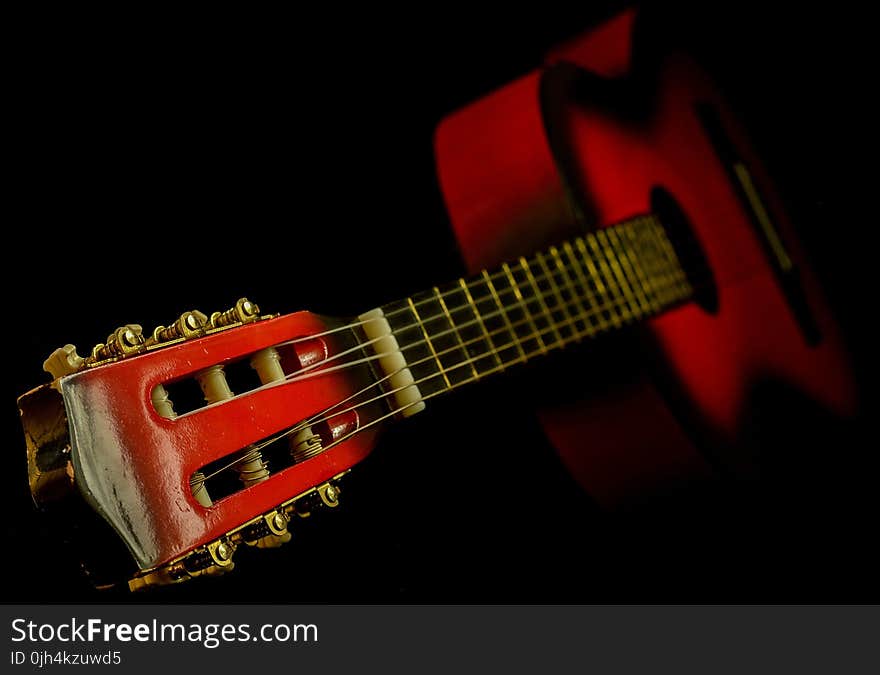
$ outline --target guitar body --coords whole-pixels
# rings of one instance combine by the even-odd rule
[[[577,374],[590,384],[591,394],[569,394],[538,410],[541,423],[566,466],[590,494],[604,505],[617,506],[698,478],[727,473],[748,477],[760,473],[761,451],[754,448],[752,414],[755,395],[770,381],[836,418],[854,414],[857,393],[840,335],[769,178],[718,91],[703,73],[683,55],[660,54],[640,44],[636,14],[628,12],[552,53],[543,67],[446,118],[435,132],[437,172],[455,234],[469,272],[476,272],[592,228],[599,228],[675,202],[711,271],[710,299],[701,305],[693,302],[647,322],[638,341],[643,370],[624,379],[604,376],[598,384],[588,371]],[[735,180],[734,163],[748,168],[748,190]],[[795,277],[779,271],[780,254],[797,271]],[[785,291],[789,281],[796,286],[796,294]]]

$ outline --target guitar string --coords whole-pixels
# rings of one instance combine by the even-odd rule
[[[416,329],[433,320],[444,319],[450,328],[432,334],[428,337],[433,341],[448,335],[455,335],[460,343],[435,355],[438,356],[460,350],[463,345],[486,340],[481,336],[462,343],[457,335],[460,330],[477,325],[483,321],[499,316],[505,317],[514,311],[521,311],[527,317],[512,323],[505,322],[505,326],[491,333],[495,334],[542,318],[553,320],[553,312],[569,314],[569,308],[579,305],[583,311],[574,318],[588,324],[588,319],[596,318],[602,311],[621,308],[632,301],[632,297],[621,296],[617,298],[610,298],[612,304],[596,305],[597,296],[589,291],[581,296],[572,294],[569,299],[561,304],[557,302],[551,307],[536,313],[530,310],[526,312],[528,304],[541,301],[538,297],[524,298],[517,308],[513,307],[501,308],[488,313],[482,313],[468,305],[449,310],[450,314],[456,310],[468,310],[475,318],[463,323],[452,323],[444,313],[392,330],[397,335],[409,329]],[[284,381],[280,380],[267,384],[278,386],[333,372],[381,358],[386,354],[379,354],[347,362],[330,368],[308,372],[304,369],[286,375]],[[425,344],[425,340],[418,338],[412,342],[399,347],[399,353]],[[654,294],[656,290],[669,290],[679,285],[679,281],[675,280],[668,283],[666,287],[658,287],[654,289],[643,289]],[[557,286],[560,290],[577,291],[577,284],[573,282]],[[650,309],[645,310],[640,304],[639,313],[645,316],[655,313]],[[328,362],[324,361],[308,366],[308,371],[316,369]],[[618,316],[618,320],[628,321],[642,317],[631,315],[625,318]],[[412,366],[427,360],[436,360],[432,355],[408,365]],[[359,346],[369,345],[371,341],[363,343]],[[533,339],[526,335],[523,340]],[[660,303],[659,298],[654,298],[655,302]],[[356,347],[346,351],[357,351]],[[600,332],[605,327],[599,326]],[[255,389],[243,394],[259,390]]]
[[[493,356],[488,352],[464,360],[446,369],[434,355],[425,357],[378,380],[345,399],[317,413],[310,418],[281,433],[253,446],[251,453],[257,452],[268,445],[286,436],[335,416],[354,410],[381,399],[390,397],[395,393],[443,375],[443,369],[447,372],[475,363],[481,359]],[[512,336],[513,340],[501,346],[492,345],[495,352],[519,346],[525,341],[535,340],[544,335],[555,331],[559,327],[571,326],[576,329],[578,320],[584,324],[584,328],[578,332],[573,331],[563,344],[561,338],[549,345],[544,344],[544,349],[538,349],[523,355],[515,361],[507,362],[507,366],[526,361],[530,358],[547,350],[561,348],[571,342],[579,341],[585,336],[592,337],[605,330],[616,327],[613,323],[603,325],[595,326],[588,320],[598,316],[603,312],[618,306],[613,303],[593,307],[589,310],[572,316],[568,310],[578,301],[574,299],[566,303],[565,311],[569,314],[569,319],[533,332],[525,336],[519,336],[506,325],[502,327],[437,353],[438,356],[462,350],[464,345],[487,341],[492,344],[491,336],[506,332]],[[442,370],[389,391],[345,409],[329,415],[328,412],[350,400],[363,394],[406,369],[435,359]],[[476,381],[482,377],[505,369],[505,363],[497,367],[423,397],[414,404],[464,384]],[[324,450],[341,442],[360,430],[368,427],[409,407],[407,405],[362,426],[324,448]],[[251,455],[245,455],[205,476],[206,481],[246,460]],[[658,313],[650,310],[638,317],[632,315],[624,321],[630,323]],[[659,291],[677,290],[677,281],[671,281],[664,287],[657,287]],[[555,305],[552,309],[532,316],[537,318],[549,315],[552,320],[552,311],[563,311]],[[687,297],[686,293],[660,309],[664,311]],[[530,320],[522,319],[509,325],[519,327]],[[464,349],[465,354],[469,353]]]
[[[255,451],[260,451],[270,444],[307,427],[333,417],[355,410],[378,400],[390,398],[396,393],[408,388],[442,376],[442,372],[438,371],[415,380],[411,383],[401,386],[320,419],[311,419],[301,423],[253,446]],[[543,335],[553,331],[552,325],[517,340],[513,340],[495,349],[501,350],[513,347],[524,340],[537,339],[538,335]],[[448,372],[471,364],[492,354],[483,354],[478,356],[468,358],[455,365],[445,369]],[[389,413],[364,425],[358,425],[358,430],[365,429],[409,407],[408,405],[393,410]],[[205,481],[211,478],[243,461],[239,458],[207,475]],[[453,389],[455,385],[421,397],[411,405],[413,405],[431,398],[436,395]],[[381,383],[377,380],[352,396],[359,396]],[[335,407],[345,402],[344,400],[316,414],[318,416],[324,415]],[[395,374],[418,364],[417,362],[400,369],[382,379],[388,379]],[[552,349],[563,346],[558,341],[548,348]],[[420,360],[420,362],[435,360],[433,355]],[[529,353],[528,357],[542,353],[540,349]],[[495,369],[484,371],[483,375],[491,375]],[[494,331],[494,333],[502,332],[507,328]],[[349,438],[351,433],[343,438]],[[514,361],[507,365],[514,365]],[[323,449],[329,449],[329,445]]]
[[[464,385],[477,381],[482,377],[505,370],[505,364],[499,364],[493,368],[444,388],[423,396],[411,403],[399,407],[363,425],[333,441],[321,450],[324,452],[369,428],[413,406]],[[463,361],[446,369],[447,372],[469,365],[488,355],[484,354]],[[287,430],[274,437],[255,446],[260,449],[294,432]],[[536,339],[537,335],[549,333],[554,330],[553,326],[549,326],[528,336],[522,340]],[[416,380],[413,384],[418,384],[428,380],[442,376],[442,372],[438,372]],[[573,334],[569,340],[574,341],[590,335],[585,330],[578,334]],[[561,341],[557,341],[547,346],[548,350],[565,347]],[[540,354],[544,354],[543,350],[539,349],[528,354],[527,359]],[[573,317],[560,325],[576,324],[578,317]],[[516,341],[512,341],[497,349],[511,348],[516,345]],[[386,398],[394,392],[388,392],[376,398]],[[352,407],[353,409],[369,403],[369,401]],[[339,411],[330,417],[342,414],[346,411]],[[401,390],[413,385],[409,384],[397,389]],[[506,365],[512,365],[517,362],[511,362]],[[310,424],[319,423],[315,421]]]
[[[495,353],[521,346],[524,341],[537,340],[538,336],[553,331],[554,327],[550,325],[539,331],[521,337],[512,329],[530,322],[530,319],[522,319],[441,350],[436,355],[429,355],[406,365],[379,379],[357,392],[308,418],[289,431],[293,433],[303,428],[326,421],[331,418],[345,413],[394,394],[426,380],[443,375],[439,372],[396,388],[347,408],[331,413],[335,408],[358,397],[387,380],[409,368],[413,368],[426,362],[435,361],[448,372],[464,365],[469,365],[483,359],[495,357]],[[583,332],[566,337],[564,345],[559,339],[546,348],[550,349],[560,348],[571,342],[578,342],[585,336],[592,338],[616,326],[612,323],[593,325],[589,320],[614,307],[614,303],[592,308],[595,313],[585,312],[560,325],[580,322],[584,323]],[[469,359],[450,367],[443,366],[437,357],[456,352],[463,352],[470,356],[466,347],[478,343],[490,344],[490,351],[475,355]],[[521,352],[518,358],[505,362],[504,367],[526,362],[534,355],[543,352],[539,349],[528,354]],[[496,347],[490,338],[506,333],[513,337],[512,341]],[[631,316],[627,321],[629,324],[644,317]],[[670,308],[675,304],[671,302],[662,307],[661,312]],[[644,318],[658,314],[652,311],[645,314]],[[477,380],[490,371],[476,374]],[[682,296],[675,300],[679,302],[687,296]],[[550,311],[559,311],[555,306]]]
[[[600,307],[595,307],[595,295],[588,291],[586,295],[591,299],[591,307],[589,312],[584,310],[583,298],[573,294],[570,299],[563,303],[555,303],[552,309],[548,307],[545,312],[532,315],[529,318],[521,320],[515,323],[518,325],[528,322],[533,318],[537,318],[548,314],[552,322],[552,312],[565,312],[570,317],[569,320],[555,324],[550,323],[547,327],[537,332],[537,335],[543,335],[552,332],[556,332],[558,337],[557,342],[550,345],[550,349],[563,346],[561,339],[561,335],[558,331],[558,327],[563,326],[580,321],[584,322],[584,332],[576,335],[574,333],[566,339],[570,341],[580,340],[584,334],[589,334],[590,331],[595,331],[596,326],[586,319],[595,317],[597,312],[605,311],[615,307],[619,312],[623,309],[627,309],[624,305],[629,304],[632,306],[628,309],[630,316],[618,315],[612,319],[610,315],[605,321],[610,321],[613,328],[622,318],[625,323],[642,317],[632,314],[633,299],[637,296],[631,288],[631,295],[628,296],[619,279],[614,285],[619,287],[616,289],[615,298],[608,294],[612,301],[612,305],[604,305]],[[657,284],[655,279],[653,283],[648,284],[650,288],[645,286],[648,277],[644,275],[640,277],[636,269],[632,268],[629,270],[637,279],[642,288],[645,301],[649,303],[652,300],[659,303],[661,300],[665,302],[666,298],[653,297],[670,290],[679,293],[681,297],[676,297],[668,306],[684,299],[691,294],[691,290],[686,284],[682,285],[682,280],[669,276],[669,269],[663,271],[669,282],[665,284]],[[318,423],[314,418],[323,414],[326,410],[330,410],[340,405],[346,401],[357,397],[374,386],[378,386],[381,381],[393,376],[393,372],[392,374],[381,380],[370,385],[361,392],[359,392],[317,414],[305,422],[299,424],[287,431],[285,435],[296,431],[309,425]],[[509,332],[516,340],[500,347],[495,347],[496,352],[502,350],[512,347],[525,340],[534,339],[533,335],[522,337],[518,336],[515,332],[507,330],[511,327],[508,320],[508,326],[503,327],[492,331],[493,336],[503,332]],[[469,365],[478,360],[487,357],[485,353],[462,362],[452,368],[462,367]],[[621,277],[627,280],[630,286],[635,288],[634,281],[625,268],[621,267]],[[580,304],[583,311],[576,315],[572,315],[570,309],[576,304]],[[639,312],[646,315],[655,313],[655,308],[649,306],[648,311],[644,311],[644,307],[638,306]],[[419,382],[442,375],[442,373],[436,373],[425,378],[422,378]],[[530,356],[541,351],[546,351],[547,347],[541,339],[542,344],[542,348],[529,355]],[[443,351],[446,353],[460,350],[458,345]],[[485,341],[481,335],[480,337],[468,341],[469,343]],[[523,304],[540,300],[539,298],[532,297]],[[233,466],[243,460],[243,458],[233,462],[228,466]],[[376,398],[387,397],[394,392],[389,392]],[[607,322],[605,326],[600,324],[599,329],[602,330],[608,327]],[[485,372],[481,375],[486,375],[496,371],[497,369]],[[223,467],[211,475],[214,475],[228,467]],[[426,357],[423,361],[429,361],[435,357]],[[642,272],[652,272],[652,269],[643,269]],[[366,404],[369,402],[361,402],[356,408]],[[561,294],[556,294],[560,301],[562,300]],[[397,391],[411,385],[410,384],[393,391]],[[564,274],[566,270],[560,269],[560,274]],[[480,379],[475,370],[475,379]],[[503,370],[504,366],[499,362],[500,369]],[[442,367],[442,363],[437,359],[438,365]],[[571,285],[565,284],[566,288],[571,288]],[[267,442],[274,442],[275,437]],[[658,305],[657,309],[665,309]],[[327,371],[323,371],[314,375],[321,374]],[[342,414],[342,411],[335,414]],[[643,263],[646,261],[638,261]],[[682,294],[682,290],[686,291]]]
[[[325,420],[312,418],[324,415],[330,410],[346,402],[363,394],[399,373],[425,362],[435,360],[434,356],[430,355],[401,368],[373,382],[347,398],[330,406],[291,428],[265,441],[253,445],[251,450],[246,454],[219,468],[205,476],[205,481],[249,459],[267,445],[307,427]],[[386,392],[367,401],[363,401],[347,409],[332,414],[327,419],[361,407],[377,400],[388,397],[411,386],[419,384],[442,375],[439,371],[407,384]],[[513,347],[527,340],[535,339],[554,330],[553,325],[549,325],[545,328],[522,337],[518,337],[511,332],[514,340],[504,345],[494,348],[496,352]],[[504,332],[510,332],[506,326],[487,333],[491,343],[491,336]],[[458,351],[461,347],[457,346],[441,351],[438,356],[454,351]],[[474,357],[473,362],[491,355],[491,352]],[[558,340],[550,346],[551,349],[564,346]],[[484,337],[471,338],[468,342],[486,341]],[[512,325],[518,326],[529,322],[529,319],[523,319]],[[600,312],[615,305],[611,305],[596,309]],[[328,371],[319,371],[311,375],[316,376],[324,374]],[[542,352],[538,350],[527,355],[530,357]],[[358,362],[365,362],[376,356],[359,360]],[[458,365],[448,368],[447,371],[457,369]],[[217,404],[229,403],[230,398]],[[355,364],[345,364],[338,367],[347,367]],[[460,365],[469,365],[469,361],[464,361]],[[494,371],[488,371],[483,374],[490,374]],[[511,362],[507,365],[512,365],[516,362]]]
[[[607,266],[608,263],[620,263],[621,257],[613,245],[605,246],[599,241],[599,251],[595,251],[585,257],[581,251],[581,256],[570,256],[579,267],[590,264],[602,266]],[[291,345],[360,326],[374,319],[354,321],[344,325],[318,333],[286,341],[275,346]],[[476,275],[472,277],[470,282],[463,279],[470,289],[470,284],[485,283],[487,279],[491,281],[507,279],[504,269],[481,276]],[[446,299],[457,293],[461,292],[461,287],[457,286],[449,290],[413,302],[416,307],[432,302],[436,302],[439,298]],[[622,240],[619,250],[629,255],[635,255],[637,259],[653,257],[643,249],[641,253],[636,253],[633,249],[632,242]],[[666,263],[673,263],[678,261],[679,266],[683,267],[681,256],[674,252],[675,260],[653,246],[656,258]],[[564,274],[563,270],[551,272],[550,278],[545,274],[534,275],[534,281],[546,281],[554,283],[558,274]],[[405,306],[398,309],[383,313],[384,318],[392,317],[405,312],[410,312],[410,306]],[[631,221],[625,221],[624,223],[600,230],[607,235],[607,231],[615,230],[615,235],[619,235],[618,228],[625,227]],[[579,240],[586,242],[590,238],[588,234],[586,240],[582,235],[572,240],[564,242],[553,248],[558,248]],[[516,290],[511,286],[502,289],[498,292],[499,296],[511,293],[516,294]],[[423,323],[443,317],[444,314],[440,313],[423,319]],[[467,306],[450,308],[450,312],[460,311],[468,307]],[[397,330],[403,330],[410,327],[416,327],[419,323],[414,323]],[[534,255],[549,254],[553,257],[548,248],[547,250]],[[614,274],[613,270],[609,269],[605,272],[598,272],[602,274]],[[610,250],[613,255],[614,259],[609,258],[607,254]],[[514,279],[515,286],[520,289],[520,283]],[[691,258],[698,258],[702,260],[702,256],[687,256]],[[587,281],[593,281],[592,274]],[[618,285],[617,280],[613,284]],[[489,298],[481,298],[482,301]],[[630,231],[633,236],[635,232]]]
[[[361,426],[335,440],[323,448],[322,453],[348,440],[355,435],[413,406],[446,392],[477,381],[484,376],[493,374],[504,370],[504,364],[499,365],[483,373],[458,382],[446,389],[442,389],[422,397],[418,400],[400,407]],[[577,336],[573,335],[568,341],[578,340],[589,334],[581,331]],[[560,340],[552,345],[548,345],[547,349],[561,348],[565,346]],[[576,326],[576,317],[571,317],[568,322]],[[450,369],[466,366],[468,362],[463,362]],[[663,312],[677,303],[672,303],[659,311]],[[542,353],[539,350],[531,353],[529,357]],[[678,300],[683,300],[690,296],[689,292]],[[542,332],[547,332],[553,328],[549,326]],[[438,373],[427,377],[438,377]],[[483,355],[475,358],[483,358]],[[476,359],[470,359],[471,363]]]
[[[532,277],[537,281],[547,281],[560,290],[573,291],[584,296],[590,300],[595,300],[595,294],[586,286],[583,283],[577,284],[571,281],[566,269],[557,267],[557,271],[553,271],[548,275],[539,275]],[[445,313],[439,313],[434,315],[394,329],[393,332],[399,334],[406,330],[413,328],[419,328],[431,321],[445,318]],[[658,255],[638,256],[646,259],[637,261],[644,267],[649,267],[644,263],[655,263],[652,267],[657,268],[657,263],[668,265],[673,261],[667,256],[657,251]],[[414,303],[416,305],[425,304],[428,302],[435,302],[440,299],[448,297],[457,292],[461,292],[457,286],[456,288],[444,293],[439,293]],[[541,290],[536,288],[537,293],[525,299],[526,304],[534,302],[541,303],[544,299],[547,292],[553,292],[552,288],[546,292]],[[512,286],[497,292],[498,296],[506,296],[512,293],[516,296],[518,291],[521,291],[520,284],[514,279],[515,288]],[[305,370],[300,370],[292,376],[301,375],[310,370],[318,368],[326,364],[329,360],[326,360],[313,364]],[[504,312],[504,308],[500,308],[485,315],[480,315],[483,319],[495,317]],[[620,296],[621,292],[625,298],[627,294],[625,290],[621,288],[620,279],[613,281],[613,285],[618,287],[615,294]],[[386,317],[410,311],[409,307],[404,307],[397,310],[393,310],[384,315]],[[449,313],[471,310],[469,304],[451,308]],[[627,281],[629,286],[634,286],[632,277],[621,268],[621,276]],[[336,360],[341,357],[358,350],[357,348],[353,348],[341,353],[334,355],[330,360]],[[433,336],[436,338],[452,333],[454,329],[449,329]],[[361,346],[366,346],[380,339],[385,336],[383,336],[361,343]],[[584,274],[575,274],[586,282],[593,281],[595,286],[595,281],[592,277],[588,280]],[[283,346],[301,341],[302,339],[298,339],[281,343],[277,346]],[[493,274],[486,274],[490,279],[504,273],[504,271]],[[676,271],[671,264],[668,270],[663,271],[667,274]],[[474,320],[463,325],[457,326],[459,328],[463,328],[474,324]],[[557,281],[562,278],[567,276],[569,280],[561,284]],[[361,325],[369,320],[349,324],[349,326]],[[602,270],[606,275],[610,273],[614,274],[613,270]],[[313,335],[303,339],[313,339],[319,335]],[[640,280],[639,285],[644,288],[644,281]],[[608,262],[616,262],[620,267],[620,260],[610,261]],[[482,301],[488,301],[489,297],[479,299]],[[627,261],[627,267],[631,266],[632,261]],[[603,261],[598,261],[601,266],[605,266]],[[605,285],[611,286],[607,278]],[[615,258],[621,258],[615,251]],[[401,349],[405,349],[409,346],[405,346]],[[485,280],[485,276],[480,278]],[[417,343],[421,343],[420,339]],[[605,258],[608,257],[606,253]]]
[[[522,296],[518,305],[522,305],[521,310],[537,317],[543,314],[534,315],[526,305],[536,302],[543,305],[548,295],[556,290],[569,292],[573,297],[566,304],[577,302],[583,297],[594,305],[597,295],[582,283],[572,281],[566,270],[557,268],[559,271],[551,271],[549,275],[535,276],[535,280],[546,280],[554,286],[546,292],[536,288],[537,293],[530,296]],[[482,320],[503,316],[514,309],[501,307],[488,313],[480,313],[475,302],[447,309],[450,314],[467,310],[474,314],[475,318],[462,324],[450,324],[450,328],[431,335],[429,339],[437,339],[454,333],[458,330],[477,325]],[[288,375],[285,379],[289,382],[297,381],[310,371],[318,369],[330,361],[357,351],[385,337],[381,336],[362,343],[354,347]],[[417,318],[415,322],[392,329],[394,336],[401,336],[403,332],[412,329],[422,329],[425,325],[434,320],[447,319],[446,314],[442,312],[423,319]],[[631,304],[634,298],[638,303],[637,295],[639,290],[643,293],[652,291],[645,287],[645,281],[639,280],[640,289],[630,291],[629,296],[618,281],[615,282],[616,294],[623,300],[622,305]],[[499,297],[512,293],[517,297],[517,292],[522,290],[519,283],[515,282],[516,288],[512,287],[496,292]],[[422,304],[446,297],[459,290],[455,289],[445,294],[437,294],[415,304]],[[398,351],[404,351],[410,348],[426,343],[420,338],[411,343],[400,347]],[[385,317],[410,311],[409,306],[387,313]],[[622,270],[621,274],[627,280],[627,284],[631,287],[635,286],[633,278]],[[480,301],[491,301],[491,297],[480,298]],[[669,259],[663,259],[662,263],[669,263]],[[674,268],[670,266],[669,272],[674,272]],[[273,385],[281,384],[280,380],[276,383],[269,383]],[[583,275],[576,275],[588,281]],[[290,343],[282,343],[277,346],[283,346]],[[645,261],[640,261],[644,267]],[[601,295],[611,295],[609,292]],[[553,309],[557,309],[557,302]],[[567,312],[567,307],[562,310]],[[682,279],[677,282],[686,281]]]
[[[313,373],[309,374],[309,376],[315,376],[328,373],[334,370],[351,367],[357,364],[377,358],[376,356],[357,360],[356,361],[347,363],[332,369],[326,369]],[[573,306],[576,303],[583,305],[583,304],[577,296],[573,296],[564,306],[555,305],[550,311],[551,315],[550,317],[552,320],[552,312],[554,311],[558,312],[567,311],[569,305]],[[632,299],[618,293],[618,298],[612,298],[613,302],[614,302],[621,306],[616,307],[619,311],[622,309],[626,309],[625,305],[632,302]],[[596,296],[591,293],[587,293],[590,299],[591,309],[590,313],[584,314],[592,317],[596,316],[592,312],[595,312],[595,304]],[[525,300],[526,310],[528,304],[536,302],[538,299],[533,297]],[[287,383],[286,379],[277,381],[279,382],[271,383],[267,386],[275,386]],[[540,318],[546,314],[545,311],[537,314],[532,314],[530,313],[533,318]],[[409,345],[405,345],[404,348],[409,348],[421,344],[421,340]],[[294,376],[298,376],[304,380],[307,376],[302,375],[302,371],[298,371],[297,373],[293,373]],[[256,389],[237,395],[241,396],[250,394],[257,390]],[[673,287],[678,284],[674,279],[669,286]],[[476,320],[462,325],[461,327],[474,324]],[[496,315],[501,314],[503,310],[499,310],[498,312],[493,312],[492,315]],[[527,318],[526,321],[521,321],[517,322],[517,325],[521,325],[529,320]],[[552,325],[549,329],[541,332],[549,332],[553,330]],[[639,318],[637,317],[622,317],[626,320],[633,318]],[[571,286],[567,284],[566,285],[567,290],[571,290]],[[503,332],[504,328],[495,332]],[[191,412],[195,412],[205,408],[201,408]],[[316,365],[323,365],[326,361]],[[448,333],[451,331],[444,331],[444,333]],[[621,317],[617,317],[618,322]],[[440,336],[438,333],[435,338]],[[188,415],[192,413],[184,413]],[[530,339],[527,336],[525,339]],[[615,308],[615,305],[611,306]],[[464,310],[464,307],[460,308]],[[606,308],[601,308],[601,310]],[[184,415],[181,415],[182,418]]]
[[[537,252],[530,257],[546,255],[556,258],[551,251],[555,248],[558,254],[559,249],[579,241],[586,245],[589,240],[596,241],[600,250],[593,252],[589,259],[591,263],[616,262],[621,258],[620,253],[633,254],[637,244],[642,244],[642,254],[646,253],[644,247],[650,235],[651,248],[666,262],[673,262],[670,257],[660,251],[664,246],[658,235],[658,230],[669,239],[669,234],[659,221],[650,216],[640,216],[599,230],[595,233],[587,233]],[[506,279],[504,269],[487,274],[492,281]],[[436,294],[413,303],[417,306],[438,300]],[[409,311],[408,306],[387,312],[386,317]],[[619,239],[617,246],[612,240],[605,245],[596,234],[601,233],[601,238],[608,240],[612,236]],[[459,291],[459,286],[439,295],[444,298]],[[473,276],[473,281],[482,281],[486,278],[481,272]],[[682,267],[682,260],[670,242],[670,248]],[[548,280],[545,274],[533,276],[536,281]],[[578,265],[585,265],[586,259],[578,260],[577,256],[572,256]],[[702,260],[702,256],[689,256],[689,263],[695,258]],[[615,261],[607,257],[608,250],[613,254]],[[443,317],[442,313],[430,318]],[[527,258],[522,255],[517,261]],[[649,229],[647,236],[644,232]],[[642,257],[639,253],[636,258]]]
[[[317,362],[277,380],[235,395],[231,398],[237,398],[275,387],[303,380],[319,374],[327,374],[382,357],[381,355],[349,361],[331,368],[324,367],[329,363],[361,351],[366,347],[382,339],[387,336],[380,336],[361,343],[336,354],[325,360]],[[558,280],[567,275],[565,270],[560,269],[547,275],[533,277],[536,281],[539,279],[548,281],[561,291],[568,291],[573,297],[565,304],[570,305],[584,298],[593,306],[598,295],[582,283],[569,280],[561,284]],[[515,311],[515,307],[501,307],[488,313],[480,313],[474,301],[473,307],[469,304],[449,309],[450,313],[468,310],[474,314],[475,318],[462,324],[459,324],[431,336],[436,339],[452,334],[457,330],[477,325],[482,321],[500,316],[505,316],[508,312]],[[536,318],[544,316],[545,312],[534,313],[528,309],[528,304],[545,302],[552,289],[546,292],[539,291],[542,297],[535,294],[530,296],[520,295],[521,299],[517,304],[524,313]],[[620,280],[615,280],[617,298],[613,300],[629,311],[626,304],[632,305],[634,300],[638,303],[635,292],[631,290],[628,295],[621,287]],[[431,321],[446,318],[443,312],[421,320],[393,329],[392,333],[396,336],[408,330],[419,328]],[[645,267],[645,262],[652,262],[655,270],[658,264],[669,265],[669,270],[664,270],[663,275],[674,273],[675,269],[668,258],[658,255],[653,261],[650,256],[638,261]],[[181,414],[179,418],[228,402],[233,399],[225,399]],[[507,289],[496,291],[499,297],[522,290],[519,283],[514,280],[516,288],[512,286]],[[279,343],[276,348],[316,338],[324,333]],[[400,352],[425,344],[424,340],[418,338],[413,343],[399,347]],[[635,281],[621,268],[621,276],[627,280],[630,287],[635,286]],[[651,292],[650,288],[646,288],[644,281],[639,281],[642,293]],[[602,295],[610,296],[610,284],[607,278],[603,285],[609,287]],[[560,310],[557,302],[551,310],[567,312],[567,306]],[[577,276],[589,282],[595,280],[582,274]],[[351,328],[351,325],[335,328],[332,332]],[[410,310],[406,307],[392,313],[399,313]],[[436,294],[424,301],[436,301]],[[490,297],[484,297],[479,301],[490,301]],[[673,280],[673,283],[680,283],[685,280]],[[455,290],[446,294],[451,295]]]
[[[596,293],[589,290],[582,283],[574,281],[558,282],[557,278],[570,277],[567,270],[562,269],[550,273],[555,288],[545,291],[539,289],[540,295],[522,296],[515,306],[501,307],[488,313],[480,313],[476,306],[477,302],[492,302],[491,295],[465,305],[447,308],[450,315],[467,310],[476,317],[462,324],[450,323],[451,327],[428,337],[435,340],[499,316],[503,316],[518,309],[536,318],[543,316],[545,312],[534,313],[528,308],[529,304],[546,302],[548,295],[558,289],[572,294],[571,299],[561,306],[557,301],[549,310],[568,312],[568,305],[578,304],[583,305],[583,299],[593,306],[598,295],[617,296],[618,310],[633,311],[628,305],[640,305],[639,293],[646,297],[652,292],[657,284],[655,277],[647,283],[635,273],[635,279],[622,269],[622,277],[632,289],[627,293],[618,279],[614,284],[616,288],[613,294],[609,291]],[[378,355],[345,362],[335,367],[325,368],[328,363],[357,352],[385,337],[380,336],[360,343],[328,358],[287,375],[281,380],[271,382],[233,396],[235,398],[277,386],[306,379],[313,376],[327,374],[383,357]],[[277,348],[317,338],[328,334],[352,329],[374,319],[350,323],[333,329],[273,345]],[[392,333],[396,338],[408,330],[421,328],[432,321],[448,318],[444,312],[392,329]],[[670,282],[670,286],[685,285],[693,292],[698,287],[683,277]],[[398,352],[425,344],[425,340],[418,338],[413,342],[399,347]],[[516,282],[516,290],[512,287],[495,292],[499,298],[522,289]],[[184,413],[181,417],[206,408],[229,401],[225,400]],[[438,301],[444,294],[437,294],[422,302]],[[676,271],[671,267],[662,273],[668,275]],[[535,276],[535,280],[549,280],[545,276]],[[392,313],[410,311],[407,306]],[[628,317],[617,316],[616,320],[628,320]],[[447,298],[454,290],[445,294]]]

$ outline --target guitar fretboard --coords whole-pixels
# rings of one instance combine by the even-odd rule
[[[642,216],[502,265],[499,269],[445,285],[381,307],[422,396],[427,397],[495,373],[539,355],[652,316],[692,296],[692,289],[663,227],[654,216]]]

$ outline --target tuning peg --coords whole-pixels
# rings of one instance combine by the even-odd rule
[[[142,334],[142,326],[135,324],[129,324],[116,329],[107,339],[106,343],[97,345],[93,348],[91,356],[86,360],[89,364],[94,363],[115,357],[125,357],[140,352],[144,348],[145,340]]]
[[[57,348],[43,363],[43,367],[44,371],[52,375],[53,380],[76,372],[83,368],[85,364],[85,360],[77,354],[76,347],[71,344],[67,344],[62,347]]]
[[[292,535],[288,528],[289,516],[278,509],[257,520],[242,531],[242,536],[248,545],[258,548],[276,548],[291,540]]]
[[[197,310],[192,310],[183,313],[174,323],[167,327],[161,325],[156,327],[152,334],[151,343],[158,343],[171,341],[180,338],[188,339],[203,335],[207,326],[208,318],[205,314]]]
[[[331,509],[339,506],[339,495],[340,491],[339,487],[330,482],[318,486],[317,491],[323,504]]]
[[[260,310],[257,304],[250,301],[246,298],[240,298],[233,307],[222,312],[215,312],[211,314],[210,321],[211,327],[216,328],[222,327],[236,323],[248,323],[258,319]]]

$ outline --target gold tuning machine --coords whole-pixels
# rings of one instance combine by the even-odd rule
[[[215,312],[210,315],[210,326],[213,328],[219,328],[237,324],[242,324],[249,323],[258,319],[260,311],[258,305],[250,301],[246,298],[240,298],[233,307],[222,312]]]
[[[145,350],[147,345],[142,332],[142,326],[135,324],[129,324],[118,328],[108,336],[106,342],[95,345],[88,357],[84,358],[78,355],[75,345],[68,344],[53,351],[43,364],[43,369],[55,379],[78,372],[84,368],[106,361],[125,357],[140,353]]]
[[[288,530],[288,525],[290,521],[290,515],[281,510],[276,510],[265,515],[261,518],[254,521],[242,530],[242,537],[247,544],[258,548],[275,548],[290,541],[292,535]]]
[[[44,362],[43,367],[55,380],[88,367],[138,354],[151,349],[162,347],[174,342],[201,337],[210,332],[250,323],[266,317],[261,317],[259,306],[243,296],[230,308],[207,315],[197,310],[191,310],[183,313],[169,326],[158,325],[146,339],[142,327],[136,324],[129,324],[120,327],[110,334],[105,342],[96,345],[85,359],[79,355],[74,345],[68,344],[56,349]]]
[[[181,339],[190,339],[204,335],[207,328],[208,316],[197,310],[193,310],[182,313],[179,318],[168,327],[160,325],[155,328],[150,339],[150,345],[169,342]]]
[[[335,508],[339,506],[339,495],[340,491],[338,487],[332,483],[328,482],[321,485],[316,489],[323,505],[329,508]]]
[[[145,340],[142,333],[142,326],[135,324],[129,324],[116,329],[108,338],[106,342],[97,344],[93,349],[91,354],[85,361],[85,366],[111,359],[129,356],[143,351],[145,347]]]
[[[258,305],[245,298],[240,298],[234,306],[224,311],[213,312],[209,317],[196,309],[182,313],[177,320],[167,327],[162,325],[156,327],[148,341],[148,346],[163,345],[174,341],[191,339],[204,336],[207,332],[253,322],[260,318]]]
[[[269,512],[259,515],[217,539],[194,550],[176,560],[156,568],[144,571],[129,580],[128,587],[132,592],[155,586],[179,583],[199,576],[224,574],[234,568],[232,557],[238,547],[246,545],[258,548],[274,548],[291,540],[289,525],[294,516],[305,518],[311,516],[314,511],[324,508],[334,508],[339,505],[340,481],[348,469],[323,484],[313,487],[285,502]]]

